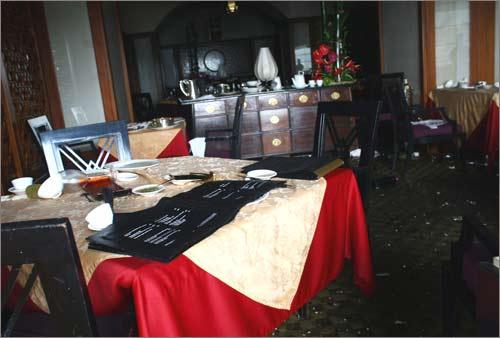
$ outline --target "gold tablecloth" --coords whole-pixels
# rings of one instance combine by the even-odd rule
[[[445,107],[447,115],[463,127],[468,138],[488,112],[493,96],[493,95],[499,91],[493,87],[489,89],[464,89],[460,88],[444,89],[434,89],[428,95],[430,100],[432,100],[437,107]]]
[[[315,230],[327,182],[322,178],[316,181],[288,180],[290,187],[271,190],[267,198],[260,203],[243,207],[234,220],[188,250],[184,254],[201,268],[235,289],[257,302],[276,308],[289,309],[299,284],[309,249]],[[2,222],[61,217],[68,217],[72,225],[86,280],[89,281],[97,266],[104,260],[124,256],[89,249],[85,238],[94,233],[88,229],[84,219],[87,213],[101,203],[89,202],[78,193],[64,194],[57,200],[14,200],[1,203],[1,212]],[[250,161],[209,158],[185,157],[176,157],[160,160],[160,165],[145,170],[150,176],[160,177],[168,174],[183,174],[189,172],[214,172],[216,179],[241,179],[237,174],[242,167],[251,163]],[[151,197],[144,197],[133,195],[115,199],[114,208],[116,212],[133,212],[153,206],[164,196],[170,197],[190,189],[195,185],[178,186],[170,185],[163,192]],[[32,293],[32,299],[42,310],[49,312],[42,289],[38,283]],[[121,185],[129,187],[146,183],[142,178],[134,182]],[[29,269],[25,268],[19,280],[24,286]]]

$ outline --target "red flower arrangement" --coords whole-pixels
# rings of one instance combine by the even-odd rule
[[[333,49],[327,44],[321,44],[312,54],[316,67],[313,73],[313,79],[317,80],[322,79],[326,86],[339,81],[351,81],[355,79],[355,75],[361,66],[357,64],[348,56],[341,58],[339,67],[337,67],[337,58],[340,58]]]

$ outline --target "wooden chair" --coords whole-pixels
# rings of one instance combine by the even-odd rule
[[[244,95],[242,95],[237,98],[232,128],[218,129],[209,129],[205,131],[205,141],[207,144],[206,156],[238,159],[241,158],[241,127],[243,106],[245,101]],[[221,141],[226,146],[221,148]],[[212,147],[210,146],[210,142],[215,145]]]
[[[461,158],[460,147],[458,143],[463,144],[465,140],[465,134],[462,127],[453,120],[448,117],[443,107],[429,108],[424,108],[419,105],[415,105],[409,106],[404,95],[403,82],[398,80],[392,81],[382,79],[382,87],[384,94],[384,99],[395,123],[395,146],[394,162],[399,156],[399,142],[406,142],[406,149],[407,161],[412,158],[415,144],[427,144],[443,142],[455,141],[456,151],[457,158]],[[434,129],[429,128],[423,125],[415,125],[411,122],[430,120],[431,119],[439,119],[446,122]],[[393,164],[395,168],[395,161]]]
[[[100,170],[106,163],[109,158],[111,148],[116,146],[117,154],[119,160],[131,160],[131,155],[126,120],[114,121],[48,131],[41,133],[40,136],[45,157],[50,175],[53,175],[65,169],[62,155],[81,171],[87,173]],[[79,153],[75,152],[72,146],[90,141],[98,140],[99,139],[104,139],[106,140],[97,155],[97,159],[84,159]]]
[[[156,117],[157,117],[154,108],[152,100],[150,93],[141,93],[137,94],[134,94],[132,98],[133,106],[137,121],[142,122],[151,120]]]
[[[443,327],[445,336],[455,336],[458,322],[457,300],[461,302],[465,307],[476,319],[479,336],[498,336],[499,318],[498,306],[499,288],[499,269],[492,262],[493,257],[499,255],[499,247],[498,236],[491,233],[486,227],[482,225],[476,217],[466,216],[463,220],[460,238],[457,242],[452,242],[450,259],[442,264]]]
[[[2,336],[20,336],[31,335],[54,336],[95,336],[101,333],[120,336],[129,334],[132,326],[135,322],[129,313],[114,317],[102,317],[96,322],[89,297],[85,280],[74,238],[70,222],[67,218],[51,219],[6,223],[1,224],[2,259],[2,267],[11,266],[11,270],[7,277],[7,284],[2,290]],[[37,277],[39,278],[50,310],[50,314],[39,312],[23,312],[23,308],[27,302],[32,288]],[[25,286],[14,300],[14,309],[7,309],[7,303],[15,287],[20,268],[25,264],[34,264]]]
[[[326,155],[326,137],[327,131],[332,140],[333,148],[331,155],[343,159],[347,164],[351,166],[356,174],[365,209],[368,207],[368,197],[371,190],[372,182],[372,167],[375,149],[378,120],[382,105],[381,101],[372,101],[368,102],[319,102],[316,119],[313,153],[313,156],[320,157]],[[335,124],[334,117],[347,117],[355,119],[355,123],[348,133],[340,133]],[[350,158],[350,151],[356,141],[361,151],[360,158],[357,166],[352,166]]]

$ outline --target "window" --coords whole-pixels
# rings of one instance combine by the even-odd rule
[[[448,80],[458,81],[464,78],[469,78],[470,70],[470,52],[470,39],[469,35],[470,29],[470,19],[469,2],[464,0],[457,1],[435,1],[435,32],[436,84],[442,84]]]

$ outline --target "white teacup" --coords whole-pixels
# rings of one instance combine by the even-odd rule
[[[319,79],[320,80],[316,80],[316,83],[318,87],[322,87],[323,83],[323,80]]]
[[[309,83],[309,87],[311,87],[311,88],[316,86],[316,81],[314,80],[309,80],[308,85]]]
[[[43,183],[40,187],[38,191],[38,197],[46,199],[55,199],[61,196],[64,186],[62,178],[60,174],[57,174],[50,177],[46,180]]]
[[[11,182],[13,186],[16,190],[24,190],[30,185],[33,183],[33,177],[23,177],[12,180]]]

